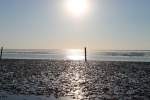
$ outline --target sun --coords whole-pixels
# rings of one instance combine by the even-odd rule
[[[65,6],[67,10],[71,15],[76,16],[78,17],[83,15],[87,12],[89,7],[88,0],[66,0],[65,5]]]

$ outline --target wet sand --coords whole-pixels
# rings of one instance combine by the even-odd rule
[[[76,100],[150,100],[150,63],[146,62],[113,62],[105,61],[107,62],[101,61],[103,62],[97,61],[89,61],[86,63],[82,61],[69,61],[35,60],[13,60],[4,60],[0,61],[0,92],[4,92],[10,95],[24,95],[47,96],[51,96],[52,94],[57,98],[67,96],[71,97]]]

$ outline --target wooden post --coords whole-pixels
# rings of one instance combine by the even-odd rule
[[[1,49],[0,60],[2,59],[3,49],[3,47],[1,47]]]
[[[87,62],[87,50],[85,46],[84,50],[85,54],[85,62]]]

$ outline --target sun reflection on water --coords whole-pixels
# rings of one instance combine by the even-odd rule
[[[67,59],[72,60],[83,60],[84,59],[83,50],[79,49],[70,49],[66,51],[67,55],[67,57],[66,55]]]

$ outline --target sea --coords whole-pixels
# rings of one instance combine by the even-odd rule
[[[4,49],[2,58],[3,57],[5,59],[41,59],[58,60],[84,60],[84,50],[80,49]],[[87,58],[88,60],[105,61],[129,61],[146,62],[150,62],[150,50],[87,50]]]

